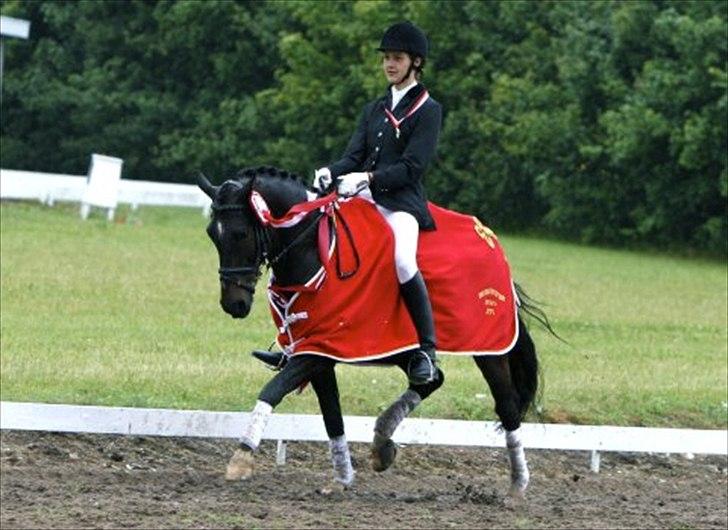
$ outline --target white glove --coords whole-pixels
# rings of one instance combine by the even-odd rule
[[[331,185],[332,181],[331,173],[329,168],[326,167],[315,170],[315,174],[313,183],[313,187],[319,191],[324,191]]]
[[[365,172],[357,172],[355,173],[350,173],[337,178],[337,191],[340,196],[347,197],[352,197],[364,189],[369,186],[369,174]]]

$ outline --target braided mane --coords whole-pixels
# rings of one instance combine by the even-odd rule
[[[291,180],[297,182],[302,182],[301,178],[296,174],[271,166],[260,166],[256,167],[253,167],[241,169],[236,173],[235,177],[239,179],[250,179],[254,177],[261,178],[277,178]]]

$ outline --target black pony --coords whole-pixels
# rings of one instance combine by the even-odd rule
[[[321,267],[315,230],[321,213],[315,210],[294,226],[274,228],[261,222],[250,204],[251,193],[256,192],[265,200],[273,217],[281,218],[295,205],[315,199],[316,195],[293,175],[270,166],[240,171],[235,178],[215,187],[203,175],[198,178],[199,187],[212,199],[212,215],[207,231],[219,254],[220,302],[225,312],[236,318],[245,318],[250,310],[263,263],[272,268],[276,285],[280,288],[305,284]],[[350,485],[354,477],[345,437],[333,360],[322,356],[301,354],[293,356],[263,389],[240,438],[240,449],[236,450],[228,465],[226,477],[231,480],[245,479],[253,473],[253,454],[261,439],[268,417],[284,396],[309,380],[317,396],[330,442],[335,479],[345,485]],[[538,384],[538,363],[534,344],[519,314],[520,334],[513,348],[503,355],[472,357],[488,384],[495,401],[495,409],[504,429],[511,468],[511,494],[523,494],[528,484],[529,474],[519,430],[522,419],[535,397]],[[377,418],[372,449],[372,467],[378,471],[386,470],[394,461],[397,448],[390,439],[398,425],[420,402],[441,386],[445,378],[441,371],[434,382],[423,385],[412,385]],[[376,362],[398,366],[406,373],[407,355],[398,354]],[[521,308],[538,317],[543,315],[520,294]]]

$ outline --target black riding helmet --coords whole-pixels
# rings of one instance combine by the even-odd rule
[[[404,77],[405,79],[414,68],[417,71],[418,75],[422,72],[428,51],[428,43],[427,38],[423,31],[415,25],[408,21],[404,21],[395,24],[389,27],[385,32],[382,38],[378,51],[384,52],[389,51],[396,51],[408,53],[412,59],[413,63]],[[414,67],[414,59],[419,56],[421,61],[419,66]]]
[[[385,32],[382,38],[378,51],[401,51],[406,52],[414,56],[418,56],[424,59],[427,57],[428,49],[428,41],[423,31],[415,25],[408,21],[404,21],[390,26]]]

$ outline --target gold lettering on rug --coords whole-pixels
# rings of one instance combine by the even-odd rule
[[[499,302],[505,302],[507,297],[495,289],[489,287],[479,292],[478,295],[479,299],[482,300],[486,308],[485,312],[486,316],[495,316],[497,307]]]

